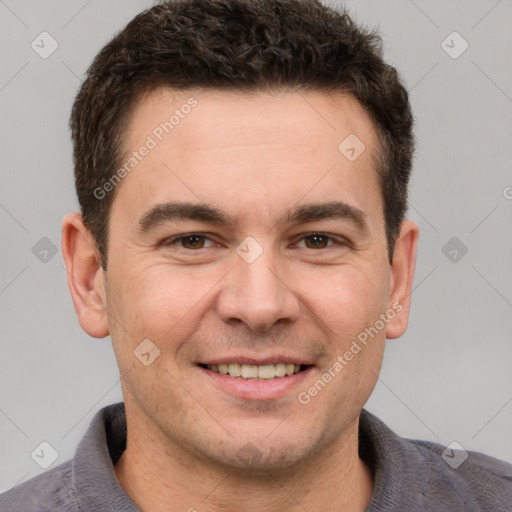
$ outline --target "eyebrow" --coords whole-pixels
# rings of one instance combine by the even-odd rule
[[[206,204],[182,202],[169,202],[157,205],[145,213],[138,222],[138,232],[147,233],[163,223],[178,220],[191,220],[203,222],[214,225],[222,225],[230,229],[234,230],[238,224],[236,218],[217,208]],[[341,201],[332,201],[334,202],[298,205],[287,212],[276,222],[282,224],[299,224],[328,219],[342,219],[350,221],[360,230],[366,233],[369,229],[366,214],[358,208]]]

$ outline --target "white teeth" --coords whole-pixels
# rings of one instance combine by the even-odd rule
[[[257,367],[258,378],[263,379],[271,379],[275,377],[275,366],[273,365],[263,365]]]
[[[275,365],[275,376],[278,377],[284,377],[286,374],[286,365],[281,363]]]
[[[230,376],[237,377],[241,375],[241,368],[239,364],[235,363],[233,364],[229,364],[228,367],[228,371],[230,375]]]
[[[234,363],[229,364],[207,365],[207,368],[211,371],[225,375],[247,379],[265,379],[265,380],[294,375],[300,371],[300,365],[279,363],[259,366],[253,365]]]
[[[254,365],[250,365],[242,364],[241,367],[241,376],[245,378],[257,378],[258,376],[258,366]],[[233,375],[230,373],[231,376],[235,376],[237,375]]]

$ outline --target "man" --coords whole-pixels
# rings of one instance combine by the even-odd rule
[[[76,98],[71,117],[76,186],[82,213],[64,217],[62,245],[69,285],[81,327],[94,338],[110,335],[122,379],[123,402],[98,411],[73,459],[1,495],[0,511],[26,511],[338,511],[503,511],[512,509],[512,465],[474,452],[455,469],[441,458],[445,447],[435,443],[402,439],[363,408],[378,379],[386,338],[397,338],[406,331],[418,238],[418,225],[404,218],[413,150],[412,119],[407,94],[394,68],[382,61],[379,37],[356,26],[347,15],[310,0],[185,0],[161,4],[137,16],[97,55]]]

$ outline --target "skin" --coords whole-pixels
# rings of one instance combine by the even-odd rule
[[[92,236],[77,213],[68,214],[63,221],[62,249],[68,272],[68,283],[81,327],[94,338],[110,335],[120,371],[128,425],[127,448],[114,470],[118,480],[138,507],[150,511],[278,511],[365,510],[372,496],[373,476],[357,451],[359,414],[378,380],[386,339],[401,337],[407,326],[419,228],[411,220],[403,221],[391,264],[388,259],[382,199],[375,168],[376,131],[370,118],[357,101],[348,94],[315,92],[245,93],[207,90],[178,92],[161,89],[145,96],[135,107],[126,139],[127,154],[140,147],[155,127],[193,96],[199,103],[123,180],[116,190],[109,221],[108,268],[103,272]],[[315,365],[301,384],[275,400],[241,399],[215,385],[195,363],[235,353],[254,356],[279,353],[300,356]],[[136,230],[139,219],[155,205],[169,201],[207,203],[237,218],[236,227],[183,219],[164,223],[145,233]],[[307,405],[298,402],[297,393],[309,389],[350,347],[351,342],[397,303],[402,309]],[[279,223],[278,218],[297,205],[341,200],[365,212],[367,232],[348,219],[331,218],[302,224]],[[350,133],[365,143],[366,150],[352,163],[337,148]],[[249,264],[235,250],[248,235],[256,239],[264,252]],[[134,354],[134,349],[147,338],[160,349],[160,355],[147,367]],[[164,240],[186,233],[202,233],[209,237],[165,246]],[[252,461],[240,456],[251,442],[259,453]],[[326,233],[318,248],[307,235],[313,232]]]

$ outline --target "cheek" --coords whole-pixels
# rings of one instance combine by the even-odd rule
[[[316,308],[313,320],[323,331],[327,344],[326,357],[322,362],[322,372],[330,373],[333,385],[329,385],[329,391],[323,396],[326,403],[333,401],[343,406],[338,412],[342,421],[345,407],[356,408],[367,401],[375,385],[382,361],[385,345],[385,324],[380,318],[387,308],[385,278],[377,272],[371,280],[368,272],[362,272],[353,267],[337,272],[330,281],[328,290],[324,293],[316,293],[312,299]]]
[[[190,272],[182,268],[172,268],[163,262],[148,266],[136,265],[130,268],[129,272],[119,273],[118,286],[112,293],[121,303],[116,304],[116,315],[125,322],[130,337],[149,338],[156,342],[173,337],[196,317],[201,311],[203,306],[208,300],[208,295],[212,292],[218,277],[211,272]],[[128,334],[124,333],[123,338]]]
[[[334,269],[331,269],[322,275],[304,272],[296,282],[301,282],[301,297],[306,306],[314,313],[319,320],[320,325],[325,327],[330,332],[331,336],[340,336],[344,339],[349,335],[357,335],[359,331],[375,321],[383,311],[387,303],[386,287],[387,283],[384,276],[375,272],[371,273],[363,268],[348,265]]]

